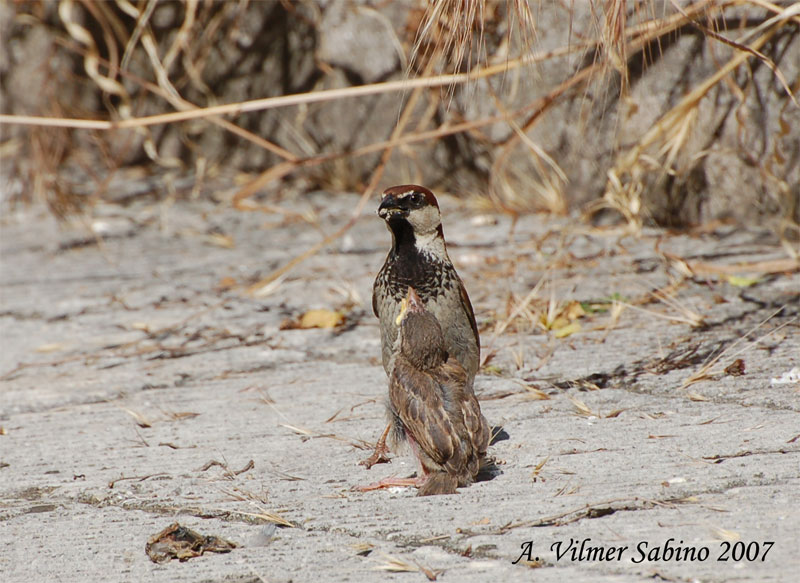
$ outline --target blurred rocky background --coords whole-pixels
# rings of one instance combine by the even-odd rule
[[[766,225],[792,249],[800,231],[800,110],[796,97],[800,84],[800,4],[791,2],[611,0],[561,1],[420,0],[114,1],[0,2],[1,186],[3,209],[43,199],[58,217],[82,211],[99,202],[122,204],[140,197],[208,197],[242,206],[273,203],[312,191],[361,192],[403,182],[418,182],[489,208],[515,214],[530,212],[581,213],[586,220],[684,228],[717,220]],[[322,100],[215,115],[205,108],[277,96],[301,96],[340,89]],[[145,116],[201,109],[193,119],[144,125]],[[128,128],[68,127],[77,119],[126,122]],[[402,86],[358,96],[348,93],[354,88],[396,81]],[[412,85],[418,79],[431,79],[431,88]]]

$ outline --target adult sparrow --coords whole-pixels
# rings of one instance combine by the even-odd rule
[[[446,347],[444,331],[436,317],[425,306],[413,287],[408,287],[407,296],[401,301],[401,310],[397,317],[398,334],[394,344],[389,385],[389,404],[392,432],[395,442],[408,442],[421,467],[417,478],[389,478],[359,489],[363,491],[399,485],[418,487],[418,495],[450,494],[456,492],[456,487],[466,486],[473,482],[485,458],[490,434],[488,425],[480,410],[480,406],[468,382],[467,372],[459,361],[449,356]]]
[[[467,375],[466,391],[472,393],[473,381],[479,367],[480,357],[479,335],[471,303],[465,288],[448,255],[443,232],[438,202],[431,191],[419,185],[400,185],[386,189],[377,214],[385,221],[392,236],[392,246],[373,286],[372,307],[380,323],[383,365],[387,375],[391,373],[398,331],[398,315],[409,285],[414,288],[428,311],[438,320],[443,332],[445,350],[461,364]],[[388,425],[379,440],[374,453],[361,463],[369,469],[373,464],[389,461],[385,442],[389,429]]]

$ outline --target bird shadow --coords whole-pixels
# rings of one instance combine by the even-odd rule
[[[484,461],[474,481],[479,482],[490,481],[503,473],[496,463],[494,457],[488,456]],[[492,426],[491,431],[490,446],[502,441],[510,439],[509,435],[502,426]]]
[[[502,441],[509,440],[510,436],[505,430],[502,426],[492,426],[490,435],[491,435],[489,444],[490,446]]]

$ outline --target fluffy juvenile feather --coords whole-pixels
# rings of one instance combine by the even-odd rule
[[[413,288],[409,288],[406,311],[402,314],[389,386],[389,401],[395,440],[408,442],[419,462],[421,471],[420,495],[454,493],[456,487],[467,486],[474,480],[485,456],[489,439],[489,429],[478,402],[468,384],[468,376],[463,366],[456,360],[450,357],[445,349],[442,329],[436,318],[425,308]]]

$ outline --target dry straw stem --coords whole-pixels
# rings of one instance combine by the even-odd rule
[[[520,303],[516,306],[505,320],[497,325],[494,331],[482,358],[481,366],[486,364],[493,354],[493,346],[498,337],[505,331],[515,318],[519,317],[527,308],[530,303],[535,299],[547,279],[549,272],[549,268],[542,276],[537,283]]]
[[[240,514],[274,523],[280,526],[288,527],[292,528],[297,526],[297,525],[279,515],[279,514],[271,512],[263,511],[255,513],[251,513],[240,510]]]
[[[356,449],[367,450],[372,449],[373,445],[363,440],[350,438],[345,436],[341,436],[333,433],[323,433],[285,423],[281,423],[280,425],[299,435],[309,438],[328,438],[347,443]]]
[[[82,4],[90,12],[102,30],[104,41],[109,50],[111,63],[108,69],[108,75],[101,74],[99,70],[100,59],[97,45],[92,34],[75,19],[73,11],[73,0],[62,0],[58,6],[58,12],[67,32],[75,41],[84,46],[84,68],[87,75],[105,94],[116,95],[120,100],[120,105],[116,108],[119,116],[124,120],[132,118],[131,97],[123,85],[115,79],[117,72],[117,46],[115,40],[115,31],[121,38],[125,34],[119,32],[122,27],[105,3],[96,3],[86,2]],[[154,141],[147,128],[136,125],[136,131],[143,136],[143,148],[148,157],[155,162],[166,167],[179,167],[182,162],[173,158],[164,158],[159,155]],[[118,3],[132,11],[132,16],[136,17],[140,15],[134,7],[126,2]],[[150,3],[154,8],[155,2]]]
[[[9,123],[104,130],[147,127],[151,125],[207,118],[281,156],[286,161],[269,169],[236,195],[237,208],[245,208],[243,201],[270,181],[282,178],[296,169],[347,156],[359,156],[384,149],[384,161],[388,151],[399,145],[427,140],[466,131],[501,121],[509,121],[510,117],[532,112],[523,124],[515,124],[514,132],[495,162],[495,169],[499,169],[514,145],[560,95],[590,79],[609,64],[616,69],[622,67],[626,55],[698,18],[710,7],[721,11],[738,2],[713,2],[709,0],[695,3],[673,15],[627,27],[621,3],[608,4],[602,38],[592,42],[578,43],[557,50],[508,61],[460,74],[432,76],[349,88],[261,99],[198,109],[181,99],[169,81],[169,69],[179,51],[196,8],[196,3],[188,2],[185,20],[175,40],[161,62],[157,57],[147,23],[152,2],[141,13],[127,3],[137,21],[137,29],[128,42],[122,62],[125,66],[133,45],[141,39],[156,75],[160,94],[175,107],[187,110],[138,118],[125,117],[114,121],[0,115],[0,123]],[[507,72],[525,65],[599,46],[605,62],[585,67],[544,98],[515,111],[494,117],[402,136],[397,131],[389,140],[350,152],[342,152],[299,160],[295,155],[232,124],[217,117],[295,105],[419,88],[456,85]],[[624,169],[630,170],[644,159],[643,149],[670,128],[668,114],[609,176],[606,202],[618,209],[630,220],[637,220],[641,207],[635,182],[623,185]],[[444,43],[455,47],[457,56],[464,57],[463,46],[471,40],[471,23],[481,24],[486,4],[482,2],[473,3],[470,10],[465,11],[459,0],[432,4],[427,22],[441,21],[435,12],[458,15],[463,22]],[[731,41],[727,44],[743,48],[736,62],[720,71],[719,79],[749,56],[761,57],[757,50],[782,22],[797,16],[797,11],[784,10],[770,3],[752,1],[779,14],[755,31],[774,27],[750,47]],[[263,286],[275,280],[349,230],[356,220],[352,219],[346,225],[257,284]],[[97,56],[85,37],[87,32],[73,27],[71,34],[80,41],[88,55],[87,70],[95,71],[94,82],[104,84],[119,71],[114,63],[109,64],[110,73],[104,76],[99,73]],[[527,1],[517,0],[514,4],[521,22],[532,23]],[[685,121],[667,153],[674,155],[681,140],[685,138],[691,124]],[[541,191],[545,200],[552,199],[558,204],[557,189],[552,183]],[[358,212],[362,211],[368,199],[366,191],[358,206]],[[501,182],[494,186],[508,192],[510,186]],[[701,97],[709,90],[701,87],[686,98],[701,92]],[[380,167],[372,182],[380,175]]]
[[[693,328],[702,328],[705,324],[705,317],[690,308],[686,305],[679,302],[671,295],[669,295],[659,290],[655,290],[649,293],[658,300],[677,311],[680,315],[676,316],[657,312],[645,309],[629,303],[620,302],[624,306],[646,314],[670,321],[687,324]]]
[[[567,176],[554,159],[530,137],[526,134],[503,104],[496,92],[488,86],[498,112],[506,116],[506,120],[517,136],[528,148],[531,154],[539,179],[531,181],[531,177],[517,177],[530,185],[529,190],[537,194],[543,208],[555,214],[565,214],[567,210],[567,202],[564,196],[563,187],[568,181]],[[492,166],[490,188],[489,193],[497,206],[508,212],[514,212],[513,201],[518,201],[518,208],[528,208],[530,204],[526,197],[518,194],[521,189],[515,188],[504,169],[515,144],[512,140],[506,144]],[[561,84],[546,97],[536,117],[540,116],[555,99],[577,83],[582,81],[585,76],[589,74],[588,70],[571,78],[566,82]],[[530,125],[530,118],[526,124]]]
[[[734,358],[756,346],[783,328],[793,323],[798,320],[797,316],[785,322],[771,331],[756,339],[750,344],[741,348],[732,354],[728,354],[731,350],[746,339],[754,332],[787,307],[784,305],[779,308],[741,337],[731,344],[718,354],[706,362],[699,370],[688,377],[679,388],[684,389],[695,383],[709,379],[722,372],[714,368],[723,357]]]
[[[592,410],[581,400],[575,397],[569,396],[568,395],[568,399],[572,404],[574,408],[577,415],[585,417],[591,417],[600,418],[601,416],[599,413]]]
[[[611,499],[593,504],[589,504],[555,515],[528,521],[510,522],[496,529],[492,534],[505,534],[513,529],[549,526],[562,526],[588,518],[601,517],[622,510],[639,510],[655,506],[672,507],[678,504],[697,503],[697,498],[696,497],[672,498],[659,500],[636,497]]]
[[[78,129],[113,130],[126,129],[186,121],[223,115],[240,115],[244,113],[260,111],[283,107],[394,92],[403,92],[417,88],[431,88],[466,83],[480,79],[506,73],[511,70],[581,50],[585,45],[578,44],[560,49],[509,60],[465,73],[431,76],[351,87],[272,97],[175,112],[118,120],[102,120],[59,118],[0,114],[0,123],[24,125],[37,125],[51,127],[64,127]]]
[[[215,116],[208,116],[208,121],[285,159],[293,161],[299,159],[293,153],[225,119]],[[154,94],[168,101],[180,111],[203,111],[200,107],[180,97],[177,92],[169,93],[160,86],[152,83],[138,76],[123,68],[117,71],[119,75],[133,82]],[[70,50],[86,57],[90,54],[88,50],[66,39],[56,38],[55,42]],[[98,56],[98,63],[112,70],[116,65]],[[70,120],[81,123],[85,121],[94,122],[100,120]],[[23,116],[19,116],[23,119],[30,119]],[[33,118],[37,119],[49,119],[47,118]],[[63,118],[53,118],[58,120]]]
[[[691,276],[733,275],[744,274],[771,274],[788,273],[800,270],[800,259],[788,258],[730,265],[719,265],[697,260],[685,260],[668,253],[664,253],[665,257],[675,262],[685,266]]]
[[[525,382],[515,379],[509,379],[513,382],[523,387],[524,391],[522,394],[526,397],[531,400],[549,400],[552,398],[546,392],[529,383]]]
[[[541,471],[549,460],[551,455],[547,455],[544,459],[535,466],[531,473],[531,477],[535,482],[538,477]]]
[[[620,318],[626,307],[626,304],[617,300],[613,300],[609,312],[609,320],[607,323],[596,328],[604,330],[604,333],[600,341],[601,343],[605,343],[609,334],[619,325]]]
[[[800,257],[794,256],[789,258],[777,259],[729,265],[723,264],[714,264],[699,260],[686,259],[680,256],[661,249],[662,237],[655,242],[655,252],[665,260],[669,266],[684,278],[716,276],[728,276],[742,274],[755,274],[764,275],[771,274],[788,273],[800,270]],[[675,287],[676,283],[669,287]]]
[[[391,572],[420,572],[424,574],[429,581],[436,581],[439,574],[443,573],[443,570],[433,569],[423,566],[416,562],[410,562],[388,554],[379,553],[384,561],[373,569]]]

